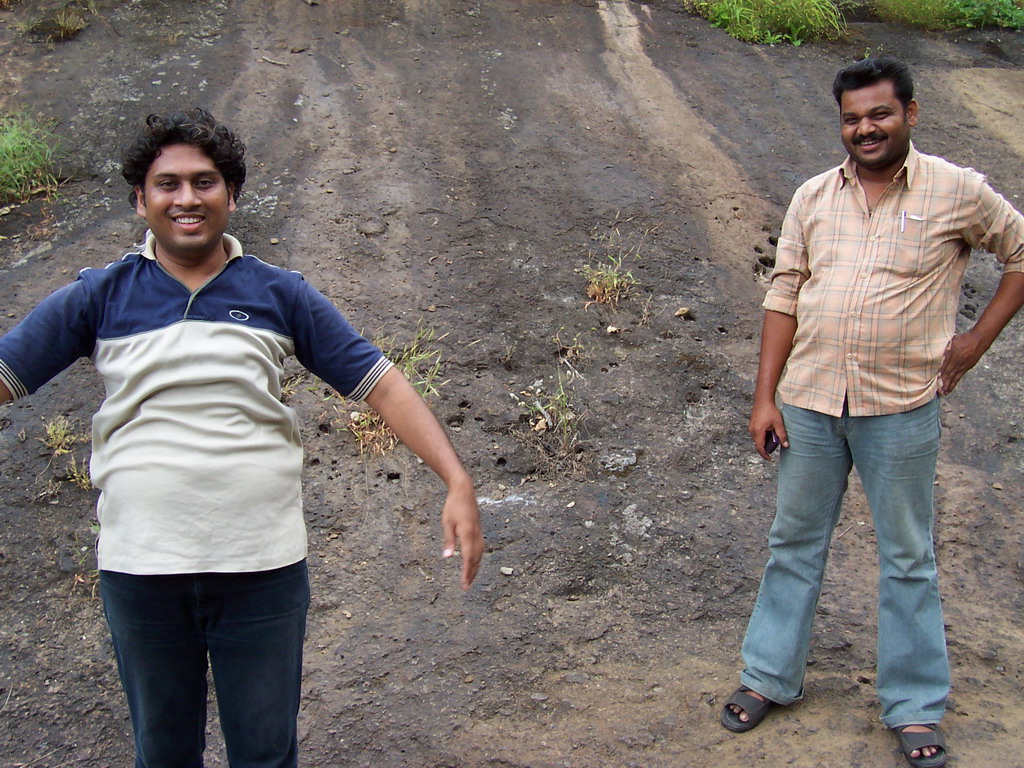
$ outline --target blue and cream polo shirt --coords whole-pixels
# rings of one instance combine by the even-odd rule
[[[303,455],[295,412],[280,401],[284,360],[291,355],[347,398],[363,399],[392,365],[377,348],[358,334],[331,303],[296,273],[272,266],[244,253],[237,239],[225,235],[229,258],[222,271],[193,293],[166,272],[155,258],[152,234],[143,248],[102,269],[83,269],[77,281],[53,293],[0,340],[0,378],[16,398],[30,394],[82,356],[90,357],[103,379],[107,395],[93,419],[92,480],[101,491],[98,508],[101,530],[98,548],[99,568],[135,574],[262,571],[293,564],[307,555],[300,482]]]

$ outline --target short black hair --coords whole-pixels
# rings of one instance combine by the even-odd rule
[[[884,80],[892,81],[895,94],[905,110],[914,98],[914,85],[911,70],[902,62],[890,56],[864,59],[847,66],[836,75],[832,88],[837,104],[841,105],[842,94],[849,90],[855,90],[873,85]]]
[[[219,122],[207,110],[198,107],[188,110],[178,110],[163,114],[154,113],[147,117],[145,123],[122,152],[122,175],[131,187],[129,200],[134,206],[137,201],[136,188],[144,188],[146,174],[163,147],[175,144],[187,144],[198,148],[211,159],[232,191],[233,197],[237,201],[246,177],[245,147],[238,135]]]

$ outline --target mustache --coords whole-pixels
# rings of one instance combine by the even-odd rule
[[[853,139],[854,145],[859,145],[867,141],[879,141],[887,138],[886,134],[880,132],[876,132],[866,136],[858,136]]]

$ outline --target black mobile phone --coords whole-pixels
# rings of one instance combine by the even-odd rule
[[[780,445],[780,442],[777,436],[773,430],[768,430],[765,435],[765,444],[764,442],[765,451],[769,454],[773,453]]]

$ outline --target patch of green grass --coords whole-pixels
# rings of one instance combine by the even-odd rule
[[[554,478],[566,478],[577,474],[585,467],[586,458],[582,450],[580,429],[583,417],[574,406],[571,392],[559,375],[557,388],[549,391],[542,381],[538,381],[518,394],[509,393],[521,409],[526,429],[514,428],[513,433],[519,443],[533,452],[537,462],[535,474],[541,477]]]
[[[425,400],[439,393],[437,389],[447,382],[439,382],[441,363],[441,351],[436,346],[447,334],[437,337],[435,329],[419,325],[412,341],[400,346],[394,337],[379,340],[377,344],[388,358],[402,371]]]
[[[70,453],[72,446],[81,439],[74,431],[70,422],[65,415],[59,415],[46,422],[44,429],[45,435],[41,440],[52,456],[57,456]]]
[[[85,491],[89,491],[94,489],[91,478],[88,459],[83,459],[79,465],[74,456],[72,456],[67,469],[67,479],[78,488]]]
[[[615,310],[621,301],[631,297],[640,282],[627,267],[628,263],[640,262],[642,250],[648,238],[654,235],[658,229],[657,225],[638,231],[623,233],[619,225],[631,224],[636,217],[618,211],[610,224],[593,226],[588,237],[595,245],[587,251],[588,262],[580,271],[586,279],[584,291],[588,299],[585,308],[593,304],[604,304]]]
[[[98,6],[96,0],[68,0],[55,6],[51,3],[43,3],[31,15],[16,22],[15,25],[22,33],[36,36],[52,42],[66,41],[72,39],[89,26],[88,16],[98,16]]]
[[[51,38],[57,40],[65,40],[73,38],[86,28],[87,24],[84,14],[79,9],[72,7],[66,7],[56,12],[53,18],[53,22],[55,26],[55,31],[51,34]]]
[[[53,147],[57,141],[51,130],[52,124],[34,117],[26,112],[0,113],[0,203],[20,202],[37,193],[54,191],[57,184],[53,171]]]
[[[916,26],[932,29],[945,28],[949,22],[949,0],[870,0],[869,5],[872,11],[880,20],[910,26]]]
[[[1015,0],[870,0],[869,7],[880,20],[932,29],[998,27],[1017,29],[1024,28],[1024,11]]]
[[[1021,29],[1024,25],[1024,10],[1013,0],[952,0],[949,4],[950,8],[951,26],[973,28],[992,26],[1015,29]]]
[[[634,287],[640,283],[630,272],[624,269],[623,262],[628,254],[621,252],[617,254],[607,254],[605,262],[584,265],[583,274],[587,281],[585,291],[590,303],[604,304],[614,308],[623,300],[629,297]],[[595,254],[590,253],[592,259]]]
[[[532,431],[538,433],[558,433],[563,439],[564,445],[571,446],[577,441],[575,425],[579,419],[572,406],[570,393],[566,390],[564,382],[559,376],[557,389],[548,393],[544,388],[543,383],[538,382],[521,392],[519,396],[513,396],[526,414]]]
[[[834,0],[703,0],[695,4],[696,10],[714,25],[723,29],[731,35],[746,42],[767,44],[786,43],[799,45],[807,41],[836,38],[845,32],[845,22]]]

